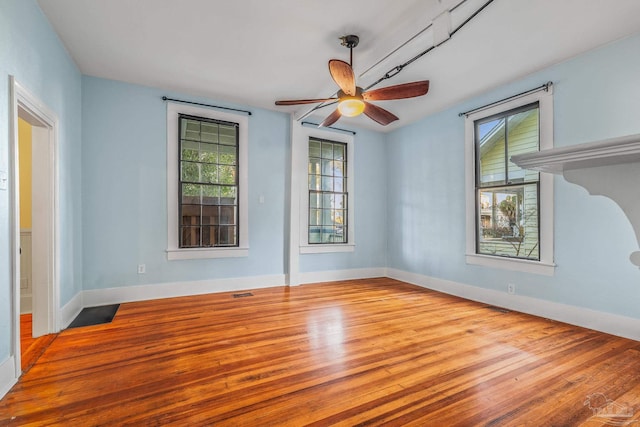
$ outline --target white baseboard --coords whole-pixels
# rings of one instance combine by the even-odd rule
[[[314,272],[302,273],[298,273],[298,279],[300,284],[311,283],[327,282],[345,280],[365,279],[368,278],[383,277],[387,276],[387,268],[364,268],[362,269],[355,269],[335,270]]]
[[[631,318],[604,312],[539,299],[520,295],[515,295],[479,287],[441,279],[395,269],[388,269],[388,277],[437,291],[488,304],[494,305],[516,311],[550,319],[618,336],[640,341],[640,319]]]
[[[177,282],[132,286],[126,286],[113,288],[90,290],[82,291],[82,307],[88,307],[147,300],[224,292],[282,286],[286,285],[284,273],[279,275],[259,276],[183,282]]]
[[[60,329],[64,329],[68,327],[70,323],[74,320],[83,308],[83,294],[84,293],[80,292],[73,297],[69,302],[62,307],[60,315]]]
[[[15,360],[13,356],[11,356],[0,364],[0,399],[2,399],[16,383],[18,379],[16,377]]]

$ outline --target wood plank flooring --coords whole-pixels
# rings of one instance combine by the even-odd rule
[[[24,373],[29,370],[55,338],[55,334],[51,334],[43,336],[37,338],[33,338],[32,333],[32,314],[20,314],[20,335],[21,357],[21,368]]]
[[[597,426],[616,421],[640,426],[640,343],[573,326],[471,302],[393,280],[384,278],[251,290],[253,296],[235,298],[225,293],[122,304],[111,324],[62,331],[36,363],[0,403],[0,425],[63,425],[67,426],[122,425],[151,426],[165,425],[300,426],[358,425],[423,426]]]

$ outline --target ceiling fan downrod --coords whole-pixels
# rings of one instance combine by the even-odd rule
[[[352,68],[353,66],[353,48],[354,48],[358,45],[359,41],[359,37],[356,35],[348,35],[340,37],[341,43],[341,45],[346,47],[350,49],[350,64]]]

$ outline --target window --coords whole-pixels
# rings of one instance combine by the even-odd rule
[[[467,218],[467,263],[549,275],[553,275],[553,177],[534,171],[521,169],[509,160],[513,155],[533,152],[552,147],[553,124],[552,96],[550,88],[548,92],[537,92],[469,115],[466,120]]]
[[[180,248],[197,247],[211,247],[238,246],[238,124],[193,116],[179,115],[180,185],[179,183]]]
[[[168,260],[185,259],[248,256],[248,251],[247,165],[248,120],[246,116],[219,112],[203,108],[169,103],[167,107],[167,152]]]
[[[355,247],[353,190],[354,186],[354,136],[327,130],[300,126],[296,128],[296,133],[292,150],[294,162],[293,166],[294,188],[298,190],[298,202],[295,206],[295,229],[299,230],[295,238],[299,243],[300,253],[315,253],[348,252],[354,251]]]
[[[476,213],[477,221],[476,240],[476,253],[480,254],[539,260],[539,216],[538,201],[539,173],[521,169],[510,161],[510,156],[539,150],[539,109],[537,103],[481,120],[475,121],[476,183]]]
[[[309,200],[308,209],[309,213],[308,236],[308,244],[323,244],[348,243],[348,209],[347,204],[348,200],[347,185],[347,147],[345,143],[310,138],[308,144],[308,191]]]

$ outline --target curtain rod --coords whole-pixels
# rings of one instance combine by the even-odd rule
[[[240,112],[244,113],[248,115],[252,115],[251,111],[220,106],[208,104],[189,101],[177,99],[169,98],[165,96],[161,96],[163,101],[170,101],[177,102],[194,105],[202,106],[224,110]]]
[[[355,131],[339,128],[329,126],[324,128],[349,133],[356,135]],[[308,122],[309,121],[305,121],[301,122],[301,125],[306,126],[313,126],[317,128],[320,126],[316,123]]]
[[[464,116],[467,117],[471,114],[490,108],[494,106],[502,104],[517,98],[537,92],[543,90],[548,92],[549,88],[553,86],[553,81],[548,81],[548,82],[540,86],[500,100],[485,105],[468,111],[459,113],[458,116],[460,117]]]

